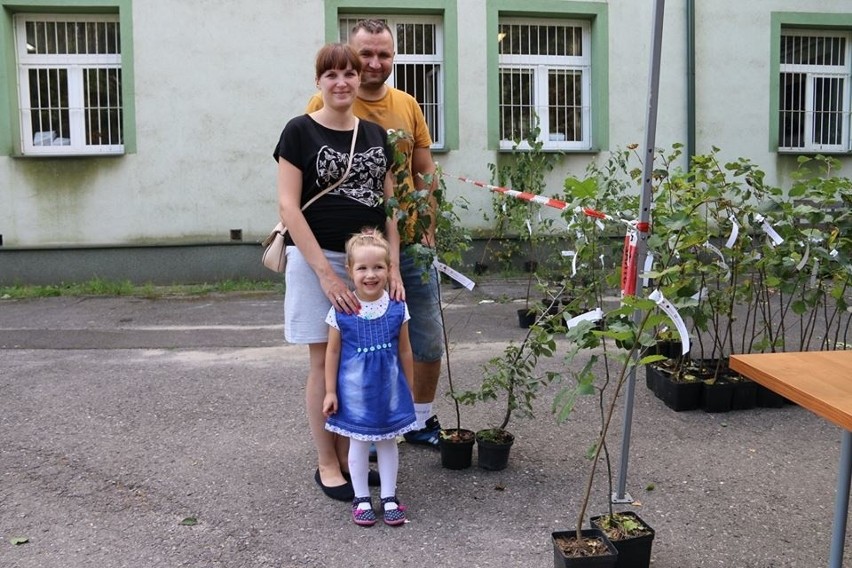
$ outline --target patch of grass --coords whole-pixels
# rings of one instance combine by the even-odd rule
[[[201,296],[213,294],[266,292],[283,291],[283,281],[256,281],[244,279],[219,281],[211,283],[161,286],[151,284],[135,285],[128,281],[109,281],[97,278],[85,282],[53,285],[21,285],[0,287],[0,299],[29,299],[62,296],[127,296],[153,299],[169,296]]]

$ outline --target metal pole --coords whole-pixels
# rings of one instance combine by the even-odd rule
[[[643,288],[642,272],[647,254],[647,240],[650,231],[649,224],[652,201],[652,178],[654,162],[661,52],[664,10],[665,0],[655,0],[653,15],[653,32],[649,74],[648,103],[646,118],[642,192],[640,202],[638,240],[636,250],[637,279],[635,289],[641,295]],[[636,377],[634,365],[627,379],[619,473],[617,483],[617,490],[611,498],[614,503],[632,502],[632,498],[626,494],[626,482]],[[634,322],[641,322],[641,314],[637,311],[634,315]]]
[[[841,452],[835,500],[835,507],[831,543],[829,564],[830,568],[842,568],[850,491],[850,479],[852,479],[852,432],[844,430],[842,434]]]

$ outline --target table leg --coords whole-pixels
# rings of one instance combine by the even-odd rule
[[[835,505],[829,566],[831,568],[842,568],[843,553],[847,523],[848,509],[850,490],[850,479],[852,479],[852,432],[844,429],[842,436],[841,451]]]

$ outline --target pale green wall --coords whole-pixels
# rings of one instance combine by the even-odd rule
[[[0,230],[4,248],[144,244],[216,243],[228,241],[230,229],[242,229],[245,241],[260,240],[276,220],[274,145],[286,120],[302,111],[314,85],[313,54],[336,30],[332,19],[338,11],[410,9],[446,15],[448,150],[434,156],[446,172],[490,182],[489,163],[500,159],[488,134],[494,132],[494,46],[489,44],[498,13],[590,15],[607,41],[597,49],[594,72],[608,84],[596,97],[599,153],[568,154],[549,178],[551,190],[558,193],[567,174],[582,175],[590,159],[605,160],[607,151],[644,140],[652,0],[612,1],[514,0],[373,0],[362,5],[354,0],[260,0],[230,3],[220,0],[19,0],[0,4]],[[82,5],[120,8],[124,38],[126,103],[130,114],[128,152],[119,158],[13,158],[17,135],[14,55],[11,51],[11,12],[29,6],[75,8]],[[716,0],[696,3],[697,95],[697,151],[720,147],[724,157],[748,156],[768,172],[768,183],[784,183],[792,157],[778,157],[770,148],[772,120],[768,112],[772,87],[770,62],[774,12],[836,13],[848,23],[849,0]],[[686,0],[666,1],[657,146],[666,147],[686,140]],[[448,179],[451,196],[465,195],[472,205],[465,222],[472,227],[486,228],[481,211],[491,209],[488,191]]]

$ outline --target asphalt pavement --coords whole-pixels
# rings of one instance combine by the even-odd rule
[[[568,422],[557,426],[550,410],[558,385],[551,386],[536,399],[536,416],[509,424],[516,438],[507,470],[491,472],[474,467],[458,471],[442,469],[438,451],[401,443],[398,495],[407,506],[410,522],[401,527],[353,525],[347,504],[324,498],[313,481],[315,461],[303,411],[307,350],[283,342],[281,296],[268,293],[164,298],[63,297],[0,302],[0,568],[293,567],[552,567],[551,532],[573,528],[588,464],[585,455],[600,425],[593,398],[583,399]],[[656,530],[651,563],[655,568],[808,568],[827,566],[841,431],[805,410],[793,405],[714,414],[697,411],[674,413],[652,395],[638,372],[625,488],[634,503],[615,507],[635,511]],[[460,388],[474,387],[481,377],[481,365],[525,334],[515,319],[525,282],[492,278],[470,292],[444,286],[453,378]],[[498,423],[502,413],[496,403],[461,408],[461,425],[474,430]],[[443,377],[435,410],[446,428],[455,425],[455,415]],[[620,409],[610,439],[614,470],[619,470],[623,423]],[[609,508],[609,491],[603,483],[596,485],[589,513],[598,514]],[[569,378],[563,360],[564,339],[558,355],[543,364]],[[852,566],[850,544],[845,565]]]

